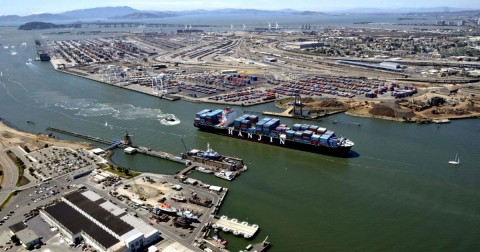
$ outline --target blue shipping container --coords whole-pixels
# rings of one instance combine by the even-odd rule
[[[293,136],[295,132],[296,131],[288,130],[286,132],[287,137],[288,136]]]
[[[307,130],[310,126],[311,125],[304,124],[300,126],[300,130]]]

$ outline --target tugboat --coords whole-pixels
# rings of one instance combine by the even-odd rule
[[[180,123],[180,120],[175,117],[174,115],[170,114],[168,115],[162,119],[160,120],[162,124],[167,125],[175,125]]]
[[[208,199],[204,198],[200,198],[196,193],[192,193],[192,197],[191,197],[187,200],[191,203],[206,207],[211,207],[212,203],[212,201]]]
[[[175,122],[178,120],[176,118],[172,116],[168,116],[165,120],[169,122]]]
[[[192,222],[191,220],[184,217],[175,217],[173,220],[174,225],[177,226],[184,228],[189,228]]]
[[[218,160],[221,158],[221,155],[213,150],[212,148],[211,150],[209,143],[207,145],[207,150],[204,152],[199,154],[199,156],[209,159]]]

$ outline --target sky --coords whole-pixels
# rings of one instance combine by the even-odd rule
[[[2,4],[0,10],[0,15],[24,15],[46,13],[58,13],[71,10],[110,6],[127,6],[141,10],[156,10],[160,11],[169,10],[182,10],[205,9],[209,10],[213,9],[230,8],[249,8],[269,10],[275,10],[289,8],[297,10],[322,11],[333,11],[346,10],[356,8],[380,8],[384,9],[409,8],[441,7],[445,6],[458,8],[475,9],[480,9],[480,0],[370,0],[343,0],[339,1],[331,0],[227,0],[75,0],[1,0]]]

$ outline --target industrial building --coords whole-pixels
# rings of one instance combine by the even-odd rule
[[[92,152],[92,153],[96,155],[101,155],[105,153],[105,150],[104,150],[100,148],[96,148],[90,151]]]
[[[78,169],[74,171],[69,175],[72,180],[74,180],[80,178],[89,174],[93,171],[95,170],[92,166],[89,166],[85,167]]]
[[[68,193],[61,198],[62,201],[54,205],[48,207],[40,211],[41,217],[52,226],[56,226],[63,235],[73,243],[78,243],[83,240],[96,249],[103,252],[112,251],[143,251],[151,245],[160,240],[160,234],[158,230],[152,227],[141,220],[127,213],[122,209],[110,202],[105,200],[103,197],[92,191],[76,191]]]
[[[315,48],[323,46],[324,44],[320,42],[316,41],[302,41],[300,42],[295,42],[287,43],[286,46],[289,49],[302,49]]]
[[[337,60],[338,63],[340,63],[344,64],[370,68],[387,71],[399,72],[403,72],[405,68],[405,67],[397,63],[391,62],[381,62],[380,64],[366,63],[357,61],[343,60]]]
[[[134,154],[137,150],[137,149],[132,147],[128,147],[124,149],[124,152],[128,154]]]
[[[42,238],[37,235],[29,228],[22,222],[20,222],[9,227],[11,236],[16,235],[23,247],[24,247],[29,250],[34,248],[37,244],[42,244],[41,239]]]

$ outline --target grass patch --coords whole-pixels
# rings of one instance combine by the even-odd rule
[[[17,179],[16,187],[17,186],[21,186],[29,183],[30,181],[26,178],[24,176],[24,171],[26,167],[24,162],[11,151],[7,151],[7,154],[17,167],[19,172],[19,176]],[[24,183],[26,184],[23,184]]]
[[[3,203],[0,206],[0,210],[3,210],[4,206],[10,201],[12,197],[16,195],[18,193],[15,191],[11,193],[10,193]]]
[[[2,183],[4,178],[3,173],[3,168],[0,163],[0,186]],[[1,189],[1,185],[0,187]]]
[[[110,172],[119,176],[123,178],[130,179],[135,177],[141,174],[140,172],[130,171],[128,175],[125,173],[123,168],[121,167],[117,167],[113,168],[109,166],[105,167],[103,167],[104,170]],[[122,170],[119,170],[120,169]]]
[[[21,176],[19,179],[18,183],[17,181],[17,186],[21,186],[26,185],[31,182],[30,181],[30,180],[25,177],[26,176]]]

